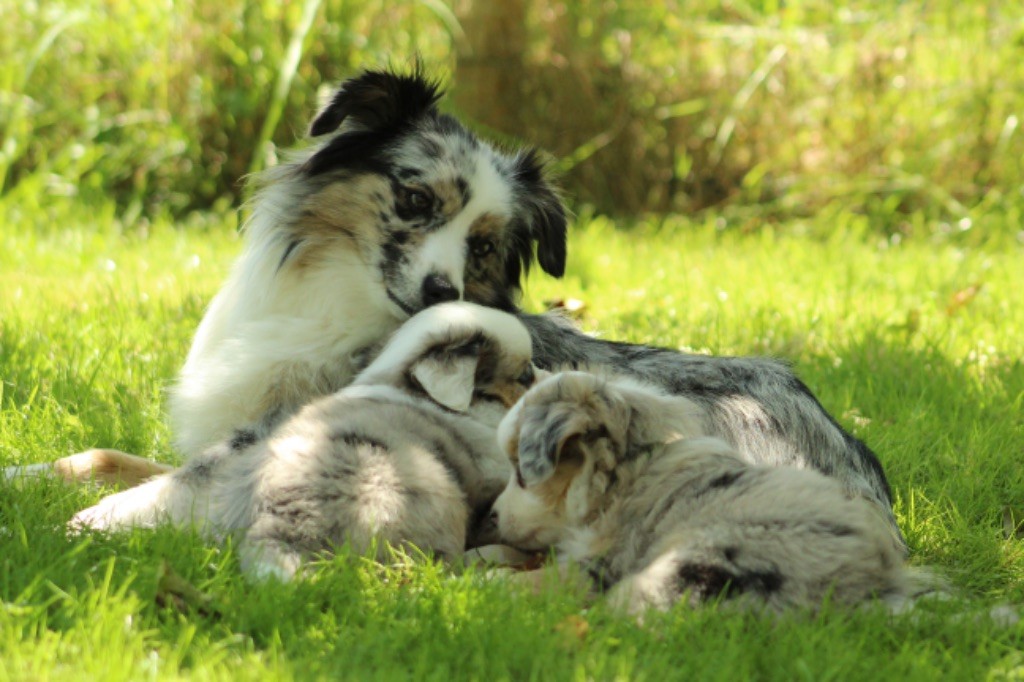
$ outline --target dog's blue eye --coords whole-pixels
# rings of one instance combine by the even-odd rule
[[[486,239],[476,239],[471,242],[470,249],[473,256],[477,258],[482,258],[493,252],[495,248],[493,241]]]

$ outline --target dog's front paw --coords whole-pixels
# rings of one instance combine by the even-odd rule
[[[75,514],[67,524],[69,531],[76,533],[86,530],[95,530],[100,531],[113,529],[119,525],[117,510],[115,505],[109,501],[111,496],[102,500],[98,503]]]

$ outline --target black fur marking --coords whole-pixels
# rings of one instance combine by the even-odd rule
[[[237,451],[245,449],[257,442],[257,436],[255,432],[251,430],[241,430],[236,430],[228,445],[232,451]]]
[[[387,297],[407,315],[411,317],[420,311],[405,303],[388,288],[385,290]]]
[[[891,506],[892,500],[892,491],[879,459],[876,455],[866,444],[847,432],[821,404],[804,382],[794,375],[792,381],[792,387],[812,401],[833,426],[842,434],[842,438],[849,448],[857,453],[857,462],[865,465],[873,476],[882,486],[887,500]]]
[[[716,477],[709,482],[706,490],[720,489],[730,487],[740,479],[743,475],[745,471],[737,471],[733,472],[728,472]]]
[[[605,592],[613,586],[615,581],[610,579],[605,568],[597,563],[586,567],[586,572],[595,588],[600,592]]]
[[[466,179],[462,177],[458,177],[456,183],[461,196],[462,208],[469,204],[473,196],[472,191]]]
[[[406,186],[400,176],[394,175],[390,177],[394,203],[394,211],[398,218],[418,226],[429,223],[434,214],[436,199],[430,190],[425,188]],[[445,224],[442,219],[436,227],[440,227]]]
[[[184,473],[190,478],[195,479],[206,479],[211,475],[214,469],[214,462],[207,459],[203,459],[189,464]]]
[[[544,165],[535,149],[529,149],[514,157],[511,172],[516,192],[517,204],[525,207],[525,212],[515,217],[516,234],[527,235],[526,239],[518,239],[506,264],[506,270],[510,284],[517,283],[521,272],[527,273],[533,258],[532,240],[537,242],[536,258],[543,270],[554,277],[561,277],[564,273],[566,258],[567,220],[564,206],[544,176]]]
[[[406,182],[410,180],[419,179],[423,174],[422,170],[410,167],[400,167],[394,170],[395,178],[402,182]]]
[[[481,360],[477,365],[474,377],[474,382],[476,386],[490,386],[494,383],[497,362],[493,360],[494,354],[490,349],[480,350],[479,356]],[[492,359],[489,361],[485,360]]]
[[[723,566],[701,563],[685,563],[677,570],[681,591],[688,591],[699,601],[703,602],[720,596],[726,598],[734,597],[746,593],[752,593],[765,597],[769,596],[781,589],[785,578],[777,571],[748,571],[735,573]]]
[[[426,138],[420,141],[421,152],[427,157],[437,159],[443,157],[443,147],[435,140],[430,138]]]
[[[347,445],[353,447],[358,447],[365,446],[376,450],[387,451],[389,446],[379,440],[369,436],[349,431],[340,431],[329,435],[330,440],[336,442],[342,442]]]
[[[411,121],[432,111],[443,94],[437,82],[427,79],[419,68],[410,73],[402,74],[391,71],[368,71],[343,83],[330,102],[316,117],[310,126],[310,135],[314,137],[335,131],[345,119],[351,119],[361,126],[376,132],[394,132],[409,125]]]
[[[441,114],[436,117],[435,124],[438,131],[445,135],[458,137],[463,143],[467,145],[470,151],[474,151],[479,148],[480,143],[455,117],[445,114]]]
[[[488,341],[488,337],[481,331],[476,331],[469,337],[465,339],[459,339],[459,345],[453,345],[451,342],[447,343],[442,342],[428,349],[424,354],[431,357],[455,357],[478,356],[484,344]]]
[[[812,525],[812,530],[820,533],[837,537],[847,537],[856,535],[856,530],[852,527],[840,523],[818,522]]]
[[[282,256],[277,267],[277,272],[282,268],[289,257],[296,248],[301,244],[301,240],[296,239],[290,242]]]

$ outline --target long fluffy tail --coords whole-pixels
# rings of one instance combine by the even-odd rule
[[[156,475],[166,473],[174,469],[171,466],[119,451],[108,449],[94,449],[61,458],[51,463],[7,467],[2,470],[4,479],[13,480],[46,476],[54,476],[73,483],[96,483],[126,488],[134,487]]]
[[[906,590],[898,595],[887,595],[884,600],[894,615],[914,615],[919,607],[930,602],[937,602],[953,599],[957,595],[947,582],[933,571],[926,568],[910,567],[906,569]],[[953,615],[956,620],[968,619],[974,621],[986,619],[1004,627],[1011,627],[1020,621],[1019,608],[1008,604],[999,604],[991,607],[975,608],[969,607]]]

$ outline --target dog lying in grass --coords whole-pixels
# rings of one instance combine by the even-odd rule
[[[528,314],[517,309],[522,279],[534,261],[549,275],[562,276],[566,263],[566,210],[535,149],[503,150],[481,139],[436,105],[443,94],[435,81],[415,72],[366,71],[344,82],[311,123],[306,142],[279,165],[257,176],[243,252],[203,318],[168,403],[176,447],[189,463],[204,461],[208,447],[231,438],[260,440],[303,407],[348,385],[355,375],[353,353],[384,338],[410,316],[441,301],[465,300],[514,313],[529,330],[538,368],[597,368],[629,375],[701,405],[706,431],[730,443],[746,462],[814,469],[838,480],[849,491],[876,503],[898,535],[888,482],[876,454],[837,423],[787,365],[767,358],[714,357],[593,338],[557,316]],[[95,479],[133,484],[167,467],[112,450],[93,450],[49,465],[8,470],[6,476],[52,472],[72,480]]]
[[[499,441],[516,471],[494,505],[499,540],[528,551],[555,547],[563,563],[576,563],[595,589],[609,589],[612,603],[635,615],[651,608],[665,609],[682,599],[693,605],[721,599],[773,611],[820,606],[824,601],[851,605],[879,597],[897,609],[933,581],[926,572],[908,568],[891,526],[875,504],[848,492],[835,480],[812,470],[751,465],[723,440],[703,435],[701,407],[630,378],[568,372],[548,377],[534,386],[507,415],[499,427]]]
[[[508,477],[509,463],[496,445],[495,430],[501,418],[534,381],[529,334],[512,315],[464,302],[436,305],[409,319],[349,387],[309,404],[262,439],[233,439],[213,447],[178,470],[109,497],[73,517],[72,527],[112,530],[167,522],[195,526],[215,537],[239,531],[243,566],[252,574],[292,577],[304,558],[347,542],[357,553],[376,548],[381,559],[387,545],[418,548],[450,560],[463,554],[475,510],[485,513]]]

